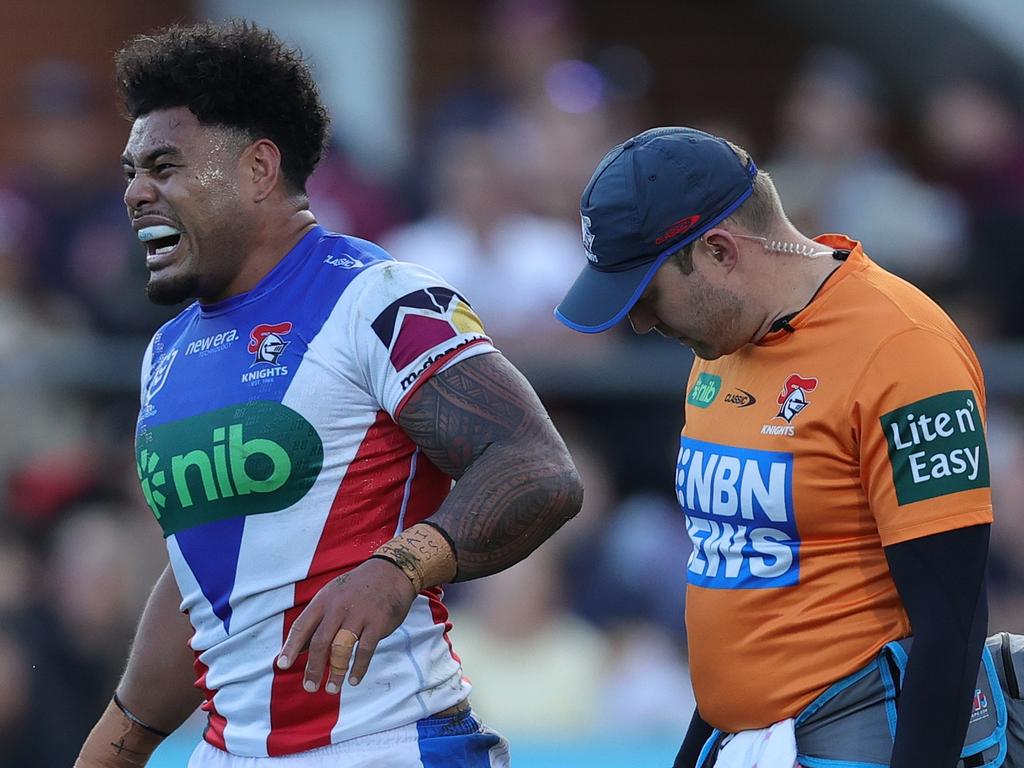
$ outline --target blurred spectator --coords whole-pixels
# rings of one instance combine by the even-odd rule
[[[619,44],[597,52],[592,61],[588,59],[582,7],[570,0],[493,0],[484,15],[480,37],[482,65],[480,71],[451,90],[433,110],[428,129],[428,140],[471,125],[492,125],[501,144],[507,186],[514,189],[524,209],[539,215],[565,219],[578,227],[578,199],[594,167],[608,146],[646,126],[644,100],[652,78],[650,64],[638,50]]]
[[[635,736],[651,736],[666,734],[678,738],[685,733],[696,704],[680,644],[673,641],[662,629],[641,620],[622,624],[610,633],[613,646],[613,659],[605,673],[600,720],[603,728]]]
[[[556,542],[550,542],[521,563],[501,573],[466,585],[465,599],[453,612],[453,646],[462,659],[467,677],[474,683],[472,700],[481,717],[512,739],[517,737],[570,740],[591,732],[597,725],[602,706],[601,689],[610,658],[609,643],[597,629],[568,612],[563,599]]]
[[[980,78],[957,78],[936,87],[928,96],[924,112],[923,131],[933,151],[936,167],[959,193],[969,210],[969,231],[968,250],[971,260],[970,279],[965,281],[965,291],[975,306],[988,313],[993,332],[1004,335],[1024,336],[1024,315],[1019,306],[1019,287],[1024,278],[1024,262],[1011,256],[1018,248],[1019,234],[1024,218],[1024,122],[1021,118],[1019,95],[1015,98],[1008,84],[997,85]]]
[[[961,273],[965,266],[963,247],[965,222],[964,210],[955,197],[918,179],[882,146],[882,136],[886,118],[879,80],[866,64],[848,52],[832,49],[816,49],[809,54],[782,107],[780,145],[775,157],[765,164],[787,205],[787,214],[798,228],[815,233],[840,232],[860,240],[871,257],[891,271],[909,278],[928,290]]]
[[[652,494],[636,494],[624,500],[613,513],[607,524],[570,554],[575,606],[580,614],[602,627],[611,627],[634,621],[649,622],[659,627],[671,637],[682,640],[684,633],[683,621],[687,563],[691,548],[683,516],[674,500]]]
[[[61,764],[61,753],[54,749],[54,741],[51,734],[54,729],[54,721],[44,709],[40,712],[38,699],[33,695],[31,679],[31,659],[9,616],[0,615],[0,679],[3,683],[0,687],[0,765],[12,768],[26,766],[55,766]]]
[[[46,761],[31,761],[23,765],[70,765],[89,730],[105,707],[119,678],[127,652],[127,641],[158,570],[166,561],[158,533],[140,531],[115,504],[105,504],[73,510],[55,529],[38,597],[20,623],[21,636],[32,654],[31,688],[39,707],[45,707],[49,750],[61,757]]]
[[[383,234],[404,221],[405,211],[396,194],[385,185],[367,177],[351,160],[340,137],[335,139],[307,184],[311,208],[316,215],[319,224],[330,230],[377,242]]]
[[[464,294],[479,314],[494,342],[515,362],[521,353],[536,351],[539,344],[557,346],[557,340],[571,334],[553,317],[553,309],[582,266],[581,236],[577,226],[527,213],[512,192],[503,155],[505,150],[494,131],[484,128],[451,131],[434,150],[433,199],[437,208],[423,220],[396,230],[383,240],[384,247],[397,259],[419,263],[437,272]]]
[[[19,83],[20,102],[13,111],[22,119],[21,166],[12,169],[8,195],[15,195],[32,210],[33,230],[20,257],[31,269],[29,281],[33,297],[58,308],[62,320],[69,325],[87,324],[109,332],[151,332],[171,310],[153,308],[143,292],[146,273],[143,252],[130,229],[122,200],[124,186],[116,158],[109,155],[101,110],[110,108],[101,103],[85,71],[71,61],[47,60],[29,69]]]
[[[5,523],[0,523],[0,615],[13,615],[25,609],[31,595],[38,564],[28,548]]]

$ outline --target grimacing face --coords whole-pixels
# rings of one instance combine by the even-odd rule
[[[246,212],[239,195],[240,155],[245,143],[239,132],[219,126],[202,125],[187,107],[176,107],[143,114],[134,121],[121,161],[127,182],[124,198],[131,223],[145,247],[150,278],[146,288],[148,297],[157,304],[173,305],[193,297],[210,303],[225,298],[226,289],[241,266],[247,239]]]
[[[692,349],[695,355],[706,360],[712,360],[737,350],[748,340],[743,333],[743,303],[732,291],[709,280],[697,264],[690,274],[684,274],[674,259],[670,258],[659,268],[643,293],[627,314],[634,332],[641,335],[653,330]]]

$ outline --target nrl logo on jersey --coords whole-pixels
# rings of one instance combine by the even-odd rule
[[[146,390],[145,405],[148,406],[150,402],[166,383],[172,366],[178,354],[178,349],[174,348],[169,352],[159,357],[151,373]]]

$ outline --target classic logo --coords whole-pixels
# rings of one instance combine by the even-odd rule
[[[251,365],[263,364],[276,365],[279,358],[290,342],[284,340],[283,336],[292,330],[292,323],[287,321],[276,324],[260,324],[253,328],[250,334],[250,340],[247,350],[255,355],[254,361]]]
[[[737,388],[735,392],[728,393],[724,398],[724,402],[735,405],[740,408],[748,407],[754,405],[757,401],[756,397],[745,390]]]
[[[717,397],[721,389],[722,382],[720,377],[716,375],[702,372],[694,383],[689,392],[687,398],[687,403],[696,407],[703,408],[708,408],[714,401]]]
[[[781,418],[790,423],[809,403],[807,395],[818,387],[818,378],[806,378],[794,373],[788,377],[778,397],[779,411],[774,418]]]
[[[700,219],[700,215],[691,215],[675,222],[661,235],[655,239],[655,244],[660,245],[675,237],[684,233],[692,228]]]
[[[178,349],[174,348],[168,353],[161,356],[152,370],[147,386],[145,401],[147,405],[163,387],[168,379],[169,373],[178,353]]]
[[[187,345],[185,352],[185,357],[196,353],[204,355],[212,350],[226,349],[232,343],[237,340],[238,334],[236,328],[229,331],[223,332],[217,334],[194,340]]]
[[[898,502],[902,505],[962,491],[989,486],[989,464],[983,427],[973,391],[959,390],[928,397],[884,414],[879,420],[888,444],[888,450]]]
[[[257,401],[243,408],[232,406],[149,429],[137,449],[137,470],[147,504],[161,525],[166,536],[183,529],[218,520],[285,509],[300,500],[314,483],[322,467],[323,446],[315,430],[300,414],[276,402]]]
[[[687,531],[694,546],[688,565],[688,582],[699,587],[726,589],[768,588],[795,585],[799,580],[800,537],[796,527],[792,494],[793,458],[791,453],[754,450],[700,441],[682,436],[676,471],[676,494],[686,516]]]
[[[324,263],[336,267],[344,269],[355,269],[365,266],[362,261],[347,254],[333,255],[328,254],[324,259]]]
[[[588,260],[593,263],[598,263],[598,258],[593,252],[592,248],[594,240],[594,236],[591,230],[591,219],[587,216],[581,214],[582,236],[583,243]]]

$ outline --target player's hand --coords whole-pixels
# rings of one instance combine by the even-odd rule
[[[355,654],[349,679],[350,685],[357,685],[364,675],[379,641],[392,633],[403,621],[417,595],[410,580],[403,571],[388,561],[373,558],[330,582],[320,590],[293,623],[277,661],[278,668],[288,669],[308,645],[309,653],[302,686],[309,693],[319,690],[325,671],[329,667],[326,688],[327,693],[339,693],[355,647]]]

